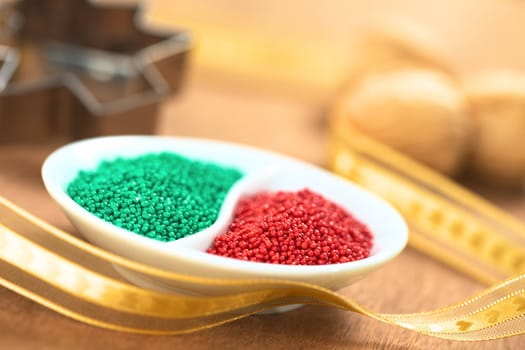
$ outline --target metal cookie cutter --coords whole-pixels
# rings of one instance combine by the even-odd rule
[[[0,1],[0,143],[24,142],[63,141],[100,135],[121,134],[146,134],[154,132],[159,104],[165,98],[178,91],[182,83],[191,41],[189,33],[185,31],[162,33],[144,29],[140,21],[140,11],[136,5],[94,2],[86,0],[29,0],[4,2]]]

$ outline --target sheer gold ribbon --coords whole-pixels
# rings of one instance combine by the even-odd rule
[[[422,333],[443,338],[461,340],[482,340],[499,338],[525,333],[525,275],[518,275],[525,271],[525,226],[482,200],[433,173],[356,132],[342,132],[335,118],[333,122],[332,167],[338,173],[348,177],[387,198],[402,211],[412,228],[410,243],[485,282],[491,282],[517,275],[477,295],[450,307],[429,312],[409,314],[382,314],[365,309],[342,295],[317,286],[282,280],[233,280],[207,279],[172,273],[127,260],[84,242],[36,218],[0,197],[0,284],[62,314],[86,323],[115,330],[154,334],[176,334],[208,328],[277,306],[293,304],[315,304],[341,308]],[[220,285],[225,293],[212,297],[194,297],[157,292],[133,286],[116,276],[113,267],[126,268],[146,278],[161,278],[188,286]]]

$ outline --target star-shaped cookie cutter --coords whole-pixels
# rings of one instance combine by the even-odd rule
[[[154,132],[158,108],[161,101],[179,90],[182,84],[187,60],[192,42],[190,34],[184,30],[167,33],[145,29],[140,11],[136,5],[94,2],[86,0],[29,0],[4,2],[0,1],[0,143],[25,142],[37,142],[53,140],[63,141],[101,135],[118,134],[145,134]]]

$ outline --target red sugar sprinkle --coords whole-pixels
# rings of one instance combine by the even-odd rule
[[[240,200],[234,214],[234,218],[227,232],[217,237],[212,247],[208,249],[208,253],[249,261],[295,265],[318,265],[343,263],[368,257],[372,246],[372,235],[368,228],[341,207],[308,189],[295,192],[260,193]]]

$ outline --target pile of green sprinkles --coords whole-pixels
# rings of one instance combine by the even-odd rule
[[[101,162],[96,169],[91,171],[81,170],[67,188],[68,195],[78,204],[98,217],[119,227],[156,240],[165,242],[179,239],[203,230],[211,225],[216,221],[222,204],[227,193],[236,181],[244,175],[238,170],[213,163],[195,160],[170,152],[150,153],[132,158],[118,158]]]

